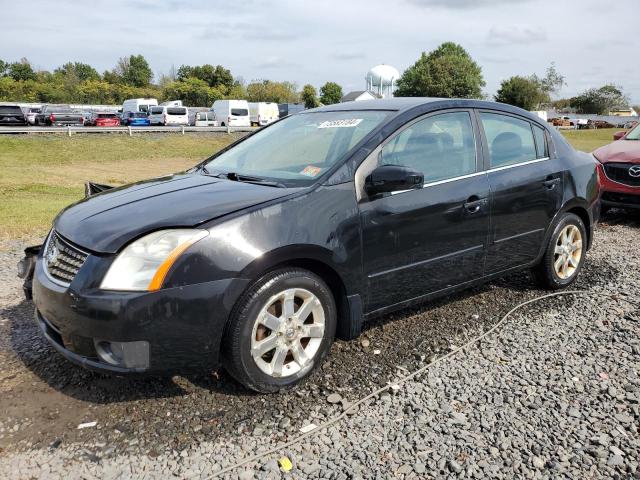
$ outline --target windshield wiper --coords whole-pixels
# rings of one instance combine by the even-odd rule
[[[232,181],[255,184],[279,188],[288,188],[283,184],[278,182],[268,181],[259,177],[256,177],[247,175],[239,174],[235,172],[231,172],[212,174],[204,166],[203,171],[208,175],[219,178],[225,178]]]

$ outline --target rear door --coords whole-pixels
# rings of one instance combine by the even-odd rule
[[[408,125],[378,148],[360,167],[356,176],[363,238],[363,267],[368,283],[367,311],[372,311],[474,280],[482,276],[489,225],[489,210],[488,205],[489,187],[486,172],[481,171],[479,140],[472,110],[452,110],[428,115]],[[364,177],[377,166],[385,164],[403,165],[424,172],[425,183],[422,189],[399,192],[369,198],[363,191]]]
[[[487,252],[486,273],[491,274],[528,263],[535,259],[540,251],[546,230],[562,203],[563,174],[559,161],[549,158],[547,137],[544,129],[528,119],[496,111],[479,111],[478,116],[483,132],[483,140],[491,193],[490,198],[491,218],[490,241]]]

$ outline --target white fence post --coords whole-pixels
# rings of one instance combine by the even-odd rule
[[[68,135],[70,138],[72,134],[71,127],[70,125],[67,126],[68,130]]]
[[[132,129],[130,125],[128,127],[128,131],[130,138],[132,135]]]

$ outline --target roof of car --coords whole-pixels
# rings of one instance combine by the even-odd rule
[[[514,106],[497,102],[472,99],[446,98],[420,97],[395,97],[390,98],[371,100],[353,101],[329,105],[305,111],[300,113],[313,112],[346,111],[361,110],[384,110],[402,112],[418,107],[432,105],[435,109],[458,108],[474,108],[498,110],[518,115],[525,116],[542,124],[546,123],[538,117],[530,112]]]
[[[351,101],[329,105],[313,109],[313,111],[325,111],[348,110],[391,110],[400,111],[423,104],[450,99],[418,97],[395,97],[391,98],[369,100]]]

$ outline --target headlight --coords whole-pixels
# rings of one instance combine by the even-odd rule
[[[109,269],[101,284],[101,289],[112,290],[135,291],[151,291],[160,289],[170,268],[183,252],[191,245],[208,235],[208,231],[195,229],[172,229],[170,230],[163,230],[149,234],[135,241],[126,247],[117,257]]]

